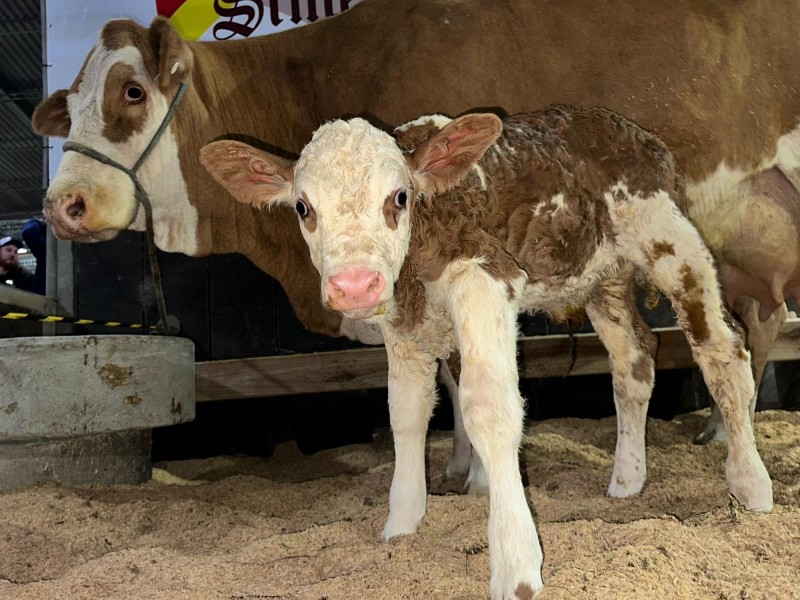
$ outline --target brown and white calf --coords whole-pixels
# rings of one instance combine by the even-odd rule
[[[609,494],[622,497],[640,491],[645,479],[645,415],[654,377],[653,338],[634,304],[634,281],[641,276],[666,293],[674,305],[693,352],[725,420],[729,446],[726,474],[731,492],[750,510],[767,511],[772,508],[771,482],[757,451],[747,409],[754,385],[743,341],[727,321],[712,259],[698,232],[679,210],[684,194],[671,154],[657,138],[607,109],[552,108],[501,120],[489,114],[468,115],[449,122],[444,117],[426,117],[402,130],[425,140],[405,154],[392,137],[360,119],[331,121],[318,129],[295,164],[236,141],[217,141],[203,148],[201,162],[238,200],[258,206],[294,205],[314,264],[321,274],[322,303],[348,317],[381,324],[389,359],[389,408],[397,455],[384,538],[415,532],[425,512],[424,448],[427,425],[435,400],[436,360],[458,350],[461,356],[460,394],[465,428],[486,469],[490,499],[491,598],[529,598],[541,585],[542,553],[520,478],[517,455],[523,427],[523,400],[519,394],[516,358],[517,317],[520,312],[545,311],[557,317],[583,306],[609,352],[618,414],[618,438]]]

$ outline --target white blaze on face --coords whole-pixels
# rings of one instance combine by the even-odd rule
[[[388,301],[408,250],[410,234],[410,220],[407,208],[401,209],[396,222],[385,215],[387,206],[391,206],[399,192],[405,192],[410,205],[412,193],[411,175],[406,160],[392,137],[359,118],[347,122],[335,121],[320,127],[302,153],[295,168],[294,189],[296,197],[307,203],[314,216],[314,227],[302,224],[301,229],[309,246],[312,260],[322,276],[322,300],[327,301],[325,288],[329,279],[344,271],[358,269],[377,271],[387,282],[380,302]]]
[[[71,122],[69,140],[80,143],[108,156],[127,167],[132,167],[137,157],[136,153],[138,144],[132,139],[130,143],[116,144],[104,137],[105,120],[102,109],[105,93],[105,81],[112,66],[120,62],[130,66],[142,81],[149,79],[144,69],[141,55],[134,47],[111,51],[97,43],[87,63],[76,92],[68,94],[67,101]],[[101,164],[95,160],[75,152],[65,152],[50,188],[74,185],[76,180],[90,187],[103,187],[124,197],[132,195],[133,189],[129,178],[119,171]]]

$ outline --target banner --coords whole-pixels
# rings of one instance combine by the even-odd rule
[[[226,40],[272,33],[297,26],[315,22],[320,19],[333,16],[358,3],[361,0],[243,0],[235,1],[213,0],[156,0],[157,13],[170,19],[174,27],[185,39],[196,40]]]

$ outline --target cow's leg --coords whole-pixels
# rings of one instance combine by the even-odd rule
[[[741,318],[746,330],[747,338],[747,344],[751,354],[751,361],[756,391],[750,401],[749,410],[751,421],[754,415],[760,385],[767,362],[769,351],[778,335],[780,329],[787,317],[788,311],[785,304],[778,307],[766,321],[760,322],[758,315],[759,307],[757,301],[747,296],[739,296],[732,310]],[[696,444],[706,444],[712,441],[726,441],[725,429],[721,413],[716,403],[712,403],[712,412],[704,430],[695,439]]]
[[[672,303],[712,396],[719,406],[725,425],[728,441],[726,476],[730,490],[749,510],[769,511],[773,505],[771,481],[756,448],[748,407],[754,392],[754,385],[749,356],[741,336],[734,330],[732,320],[723,305],[713,261],[697,230],[672,206],[656,202],[648,204],[649,217],[639,230],[639,236],[654,233],[658,236],[643,242],[641,264],[655,285],[664,291]],[[646,227],[657,222],[650,232]]]
[[[603,284],[586,308],[587,313],[595,330],[609,353],[617,420],[617,438],[614,465],[608,495],[614,497],[626,497],[640,492],[646,479],[645,434],[647,410],[654,382],[654,361],[653,356],[656,340],[636,308],[634,286],[631,278],[623,277]]]
[[[451,399],[453,407],[454,426],[452,455],[445,471],[445,477],[447,481],[464,480],[464,491],[471,494],[483,494],[488,493],[488,483],[482,463],[477,453],[473,451],[472,445],[464,427],[459,398],[459,390],[457,380],[460,375],[460,356],[455,352],[449,359],[440,361],[439,380],[446,388]]]
[[[446,299],[452,317],[461,355],[460,400],[466,431],[484,465],[489,485],[490,510],[489,521],[489,543],[491,568],[490,595],[493,600],[528,599],[542,586],[541,570],[543,557],[534,522],[526,500],[519,469],[518,453],[523,429],[524,403],[519,391],[516,357],[517,327],[517,300],[509,302],[509,288],[473,263],[456,263],[446,269],[443,279],[449,282]],[[513,298],[520,299],[524,277],[519,277],[514,283]]]
[[[388,395],[391,428],[393,433],[395,452],[395,467],[389,495],[389,515],[382,534],[384,541],[398,535],[415,533],[425,514],[427,497],[425,478],[425,441],[428,424],[436,398],[435,380],[436,372],[436,358],[421,351],[412,342],[399,338],[387,327],[384,331],[389,366]]]

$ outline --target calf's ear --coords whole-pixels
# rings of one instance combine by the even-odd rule
[[[446,191],[458,184],[472,167],[480,160],[486,151],[497,139],[502,131],[502,122],[496,115],[485,113],[462,116],[452,121],[414,150],[407,158],[416,187],[419,191],[429,193]]]
[[[291,193],[294,163],[241,142],[230,140],[222,140],[207,144],[200,151],[200,161],[213,178],[229,191],[237,201],[259,207],[281,202],[292,202]]]
[[[71,124],[71,120],[68,112],[67,103],[67,96],[68,92],[65,88],[56,91],[38,105],[34,111],[32,118],[32,125],[34,132],[39,135],[57,137],[68,137]]]

